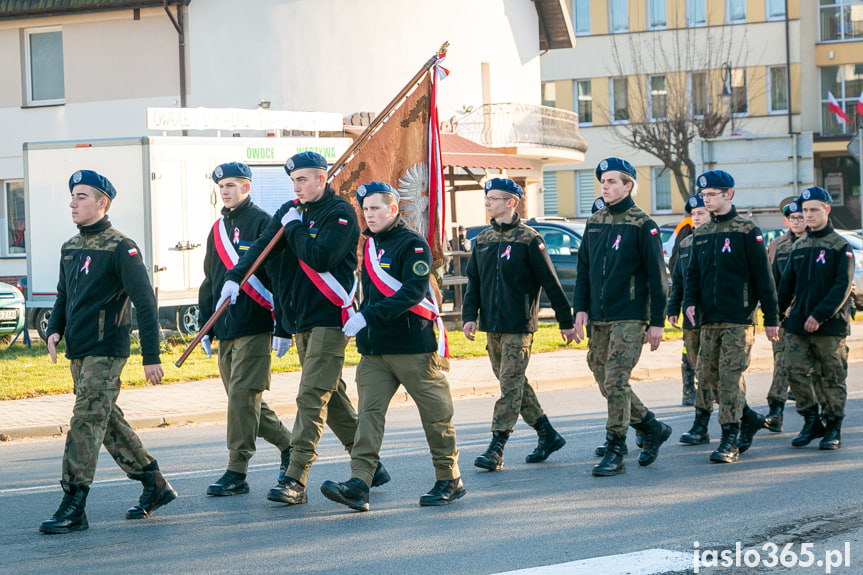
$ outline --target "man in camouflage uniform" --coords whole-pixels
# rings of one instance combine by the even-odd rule
[[[485,188],[485,206],[492,225],[476,237],[466,273],[468,280],[462,314],[464,335],[473,342],[477,329],[487,332],[487,349],[494,373],[501,385],[501,396],[495,404],[492,425],[492,440],[487,450],[474,461],[475,466],[494,472],[504,466],[503,451],[519,415],[538,432],[538,446],[526,459],[527,464],[542,462],[566,444],[565,440],[552,426],[525,374],[530,356],[533,334],[537,329],[540,290],[544,288],[553,307],[563,340],[568,344],[574,337],[571,310],[566,296],[555,272],[540,234],[520,221],[516,209],[523,196],[522,187],[510,179],[494,178],[487,182]]]
[[[792,247],[795,242],[806,235],[806,226],[803,214],[795,198],[786,198],[779,207],[783,215],[783,219],[788,231],[771,242],[768,247],[768,255],[775,284],[778,289],[784,269],[789,259]],[[779,433],[783,430],[783,420],[784,406],[788,398],[788,382],[787,369],[785,363],[785,331],[783,326],[785,313],[784,309],[779,307],[780,326],[778,340],[773,342],[774,369],[772,383],[767,396],[769,411],[765,419],[765,426],[768,430]]]
[[[823,437],[818,448],[826,450],[840,449],[841,443],[841,429],[847,395],[846,383],[848,350],[845,339],[850,332],[850,297],[854,268],[854,258],[850,245],[828,224],[832,197],[821,187],[811,187],[803,191],[797,201],[802,209],[807,226],[807,236],[794,243],[779,286],[779,309],[790,308],[785,322],[786,338],[785,358],[790,386],[795,398],[797,411],[804,417],[804,428],[791,442],[794,447],[805,447],[814,439]],[[826,426],[822,424],[815,389],[819,388],[823,399],[822,408]],[[814,368],[821,378],[809,378],[809,372]]]
[[[708,388],[699,381],[697,387],[693,389],[695,412],[695,420],[690,430],[681,435],[679,442],[691,445],[699,445],[709,442],[708,425],[717,391]],[[677,327],[683,297],[685,281],[685,270],[689,263],[692,249],[692,236],[690,232],[680,243],[674,267],[672,284],[667,306],[667,315],[671,324]],[[685,352],[684,356],[688,368],[687,373],[691,373],[694,388],[696,362],[700,345],[700,328],[698,323],[693,324],[684,314],[682,327]],[[685,210],[691,217],[693,229],[700,227],[710,221],[710,215],[701,196],[696,193],[687,200]]]
[[[665,320],[666,286],[667,282],[658,227],[634,202],[632,196],[637,190],[635,168],[628,162],[618,158],[609,158],[600,162],[596,171],[606,206],[593,214],[588,220],[579,252],[574,302],[576,341],[581,341],[589,321],[588,364],[608,404],[606,443],[603,460],[591,470],[594,476],[610,476],[625,473],[626,436],[629,425],[643,434],[643,447],[638,459],[639,465],[646,466],[656,461],[660,447],[670,436],[672,429],[658,420],[643,404],[631,388],[629,380],[645,342],[649,342],[652,350],[656,350],[661,342]]]
[[[74,384],[75,401],[64,453],[61,485],[64,492],[62,503],[51,518],[41,523],[40,532],[52,534],[66,533],[89,528],[84,507],[94,476],[101,444],[130,478],[141,481],[144,489],[138,503],[126,511],[126,519],[141,519],[176,498],[177,494],[161,474],[157,462],[146,450],[116,404],[120,388],[120,376],[130,352],[131,313],[130,298],[136,307],[145,376],[152,384],[160,384],[163,374],[159,358],[159,339],[156,302],[144,262],[135,243],[112,227],[106,213],[116,196],[116,189],[106,178],[91,170],[79,170],[69,179],[72,218],[80,232],[62,245],[57,297],[47,329],[47,345],[51,360],[56,363],[56,346],[67,333],[66,351]]]
[[[684,287],[684,308],[689,321],[701,321],[700,345],[696,370],[698,380],[702,385],[718,390],[719,414],[722,436],[719,446],[710,456],[710,462],[732,463],[751,446],[754,435],[764,424],[764,418],[746,404],[746,389],[743,373],[749,365],[751,348],[753,343],[757,303],[761,303],[766,334],[770,342],[778,338],[778,315],[775,289],[760,229],[753,222],[738,215],[732,202],[734,195],[734,181],[731,175],[721,170],[702,173],[695,182],[712,217],[712,221],[693,231],[693,244]]]

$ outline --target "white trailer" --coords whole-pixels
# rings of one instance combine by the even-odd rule
[[[79,141],[24,143],[24,168],[28,291],[27,304],[31,311],[31,322],[43,338],[56,295],[61,244],[77,232],[70,215],[68,179],[77,169],[92,169],[104,175],[117,187],[117,197],[108,213],[112,224],[138,244],[157,294],[162,321],[187,333],[197,331],[197,309],[198,289],[203,280],[203,263],[207,235],[219,213],[220,204],[217,187],[211,179],[212,170],[222,162],[244,161],[252,168],[252,200],[270,213],[294,197],[292,184],[282,167],[286,159],[301,151],[316,150],[333,163],[351,143],[350,138],[227,138],[162,136]]]

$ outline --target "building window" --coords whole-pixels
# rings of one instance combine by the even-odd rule
[[[726,0],[726,23],[730,24],[737,23],[742,23],[746,22],[746,0]]]
[[[652,168],[652,179],[653,213],[671,213],[671,171],[666,168]]]
[[[24,184],[22,180],[0,182],[0,192],[2,192],[2,205],[0,205],[0,221],[5,221],[5,240],[0,244],[1,256],[26,256],[25,234]]]
[[[767,4],[766,9],[767,20],[775,20],[784,19],[786,14],[785,9],[785,0],[766,0]]]
[[[628,0],[609,0],[608,7],[609,5],[610,16],[609,20],[611,27],[610,32],[614,34],[619,33],[625,33],[629,31],[628,18]]]
[[[592,212],[592,208],[595,198],[595,174],[593,170],[582,171],[576,171],[576,199],[577,213],[578,217],[589,217]]]
[[[769,113],[784,113],[788,111],[787,70],[783,65],[779,67],[772,67],[768,68],[768,91]]]
[[[583,36],[590,35],[590,0],[572,0],[572,5],[573,27],[577,36]]]
[[[747,75],[745,69],[733,69],[731,72],[731,109],[733,114],[737,116],[748,115],[748,98]]]
[[[558,211],[557,173],[556,171],[551,172],[543,172],[543,201],[544,215],[548,216],[557,215]]]
[[[708,103],[709,101],[707,76],[707,72],[692,72],[689,79],[691,114],[693,118],[703,118],[708,111]]]
[[[667,119],[667,107],[668,95],[666,85],[666,78],[663,74],[659,76],[653,76],[649,77],[649,102],[650,120],[663,120]]]
[[[828,103],[828,93],[832,94],[849,119],[854,121],[857,101],[863,91],[863,64],[846,64],[839,66],[829,66],[821,67],[821,107],[822,111],[821,134],[826,136],[835,135],[850,134],[857,130],[853,124],[843,124],[838,121],[834,113],[830,111]]]
[[[652,30],[665,29],[667,25],[666,12],[666,0],[648,0],[648,28]]]
[[[628,91],[627,78],[613,78],[610,84],[611,88],[612,116],[611,118],[612,122],[628,122],[630,118],[629,114]]]
[[[550,107],[556,107],[556,86],[555,82],[547,82],[542,84],[541,88],[542,94],[542,105]]]
[[[820,27],[821,41],[829,41],[858,39],[863,37],[863,3],[859,0],[820,0]]]
[[[706,26],[706,0],[686,0],[686,5],[687,25],[690,27],[701,27]]]
[[[579,116],[579,126],[592,125],[592,103],[591,80],[574,81],[577,100],[577,106],[576,111]]]
[[[57,27],[25,30],[25,71],[26,105],[31,106],[63,104],[65,99],[64,82],[62,38],[62,30]]]

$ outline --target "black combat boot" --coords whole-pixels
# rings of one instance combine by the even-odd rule
[[[783,432],[783,424],[784,402],[773,400],[769,400],[768,403],[769,407],[769,411],[765,419],[765,428],[772,432],[779,433]]]
[[[562,448],[566,443],[565,439],[556,431],[550,423],[546,415],[542,415],[533,427],[537,431],[538,437],[538,444],[534,451],[526,457],[526,463],[536,463],[543,462],[554,452]]]
[[[804,417],[804,425],[800,433],[792,439],[792,447],[803,447],[809,444],[813,440],[824,436],[826,431],[821,421],[819,414],[819,408],[817,404],[799,413]]]
[[[826,416],[826,427],[823,439],[820,442],[819,449],[824,450],[835,450],[841,448],[841,425],[844,417]]]
[[[503,469],[504,464],[503,453],[504,447],[507,441],[511,431],[494,431],[490,445],[484,453],[475,459],[474,466],[492,471]]]
[[[648,411],[644,419],[639,423],[633,426],[636,430],[641,432],[643,437],[643,447],[641,452],[638,457],[638,462],[640,466],[648,466],[656,460],[660,446],[669,438],[672,432],[672,427],[657,420],[652,412]]]
[[[739,453],[737,445],[740,431],[740,423],[722,424],[722,436],[718,447],[710,456],[710,461],[718,463],[732,463],[737,461]]]
[[[703,409],[696,408],[694,421],[689,431],[681,435],[679,442],[684,444],[695,445],[699,445],[709,443],[710,439],[708,430],[708,426],[711,416],[711,412]]]
[[[592,474],[599,477],[619,475],[625,473],[625,463],[623,457],[623,448],[626,443],[626,436],[616,434],[611,432],[607,432],[606,439],[606,449],[605,454],[601,462],[593,467]]]
[[[682,405],[685,406],[695,406],[695,401],[696,390],[695,385],[695,375],[694,371],[687,360],[685,355],[681,365],[682,379],[683,384]]]
[[[86,530],[89,526],[85,511],[85,507],[89,486],[81,484],[71,484],[61,481],[64,494],[61,504],[51,518],[42,522],[39,528],[40,532],[47,534],[63,534],[81,530]]]
[[[157,509],[176,499],[177,493],[160,472],[158,464],[154,461],[140,473],[127,475],[132,479],[141,481],[143,485],[143,491],[138,503],[126,511],[126,519],[142,519],[148,517]]]
[[[373,477],[371,487],[378,487],[385,484],[391,480],[391,476],[381,462],[379,461],[377,465],[376,470]]]
[[[607,443],[603,443],[595,448],[594,452],[596,456],[601,457],[605,455],[607,447]],[[622,447],[622,455],[624,456],[628,455],[628,450],[625,442]]]
[[[369,511],[369,488],[360,478],[351,478],[347,482],[339,483],[330,481],[326,481],[322,484],[321,489],[322,494],[327,498],[331,500],[345,505],[357,511]]]
[[[305,486],[292,478],[285,475],[284,481],[280,483],[275,487],[270,489],[267,496],[267,500],[292,505],[305,504],[308,500]]]
[[[739,454],[745,453],[751,447],[754,436],[757,432],[765,427],[765,417],[751,409],[746,403],[743,412],[737,446]]]
[[[214,496],[230,496],[249,493],[249,486],[246,480],[246,474],[243,474],[229,470],[227,470],[220,479],[214,483],[209,485],[206,490],[207,495]]]
[[[419,502],[421,506],[441,506],[449,504],[465,495],[466,491],[460,478],[452,480],[440,480],[436,481],[432,489],[421,497]]]

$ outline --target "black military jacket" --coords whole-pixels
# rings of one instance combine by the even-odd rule
[[[780,237],[774,240],[768,247],[768,256],[770,259],[772,247],[772,256],[771,269],[775,284],[778,290],[784,269],[790,259],[790,255],[794,242],[799,238],[789,231]],[[786,309],[779,307],[779,316],[780,322],[784,323]]]
[[[156,301],[142,256],[136,244],[111,226],[108,216],[89,226],[79,226],[79,233],[63,244],[61,251],[60,273],[56,299],[47,330],[48,334],[66,335],[66,358],[79,359],[90,356],[128,357],[130,352],[131,312],[130,300],[135,305],[144,365],[160,364],[160,350]]]
[[[316,327],[342,327],[341,308],[333,304],[323,295],[302,270],[285,264],[284,260],[277,257],[288,251],[294,255],[286,255],[290,263],[295,257],[303,261],[318,273],[330,272],[347,292],[351,290],[358,261],[356,251],[360,233],[354,208],[346,201],[336,195],[332,187],[328,185],[324,194],[318,201],[300,204],[302,220],[285,225],[284,238],[280,239],[268,257],[281,262],[282,271],[276,282],[278,291],[282,292],[276,297],[279,308],[276,313],[277,320],[286,314],[285,306],[293,317],[295,332],[304,332]],[[281,219],[295,203],[290,201],[279,208],[263,232],[233,269],[226,275],[226,279],[239,282],[246,272],[282,226]],[[276,333],[283,334],[286,328],[277,328]]]
[[[250,297],[245,291],[241,290],[235,304],[228,307],[215,323],[209,334],[218,339],[229,339],[273,331],[273,314]],[[232,210],[224,207],[221,211],[228,237],[234,249],[241,257],[252,245],[270,221],[270,215],[254,204],[247,198]],[[215,247],[214,229],[212,227],[207,240],[204,264],[205,279],[199,290],[199,299],[200,321],[205,324],[214,312],[228,271]],[[275,266],[269,264],[255,271],[255,275],[268,290],[273,291],[270,276]]]
[[[382,269],[403,284],[401,288],[391,296],[384,295],[373,282],[369,272],[370,263],[364,260],[362,270],[363,299],[359,309],[368,325],[356,335],[357,350],[362,354],[414,354],[435,351],[437,346],[433,322],[408,310],[428,295],[429,277],[432,261],[431,250],[428,243],[420,234],[409,228],[400,214],[389,228],[377,233],[366,230],[365,235],[374,238]]]
[[[795,242],[792,248],[788,265],[784,269],[779,289],[779,303],[781,310],[791,306],[784,326],[787,332],[806,335],[847,336],[850,332],[850,311],[848,302],[853,280],[854,266],[853,252],[847,242],[828,224],[824,229],[815,232],[807,230],[807,236]],[[816,332],[807,332],[803,326],[810,315],[821,324]]]
[[[693,239],[691,233],[680,242],[672,274],[672,282],[667,305],[667,316],[680,316],[685,282],[685,270],[688,265],[691,255]],[[686,329],[697,329],[700,325],[698,318],[698,312],[696,309],[696,325],[691,323],[685,313],[683,315],[682,326]]]
[[[573,307],[575,312],[587,312],[591,320],[604,322],[626,320],[646,321],[651,326],[664,326],[667,290],[667,278],[658,227],[634,202],[630,195],[616,204],[607,206],[593,214],[588,220],[579,254]]]
[[[466,272],[468,283],[463,305],[462,316],[463,322],[478,322],[478,327],[481,331],[499,333],[532,333],[537,330],[540,289],[545,289],[554,310],[560,329],[571,329],[573,325],[572,312],[566,295],[557,277],[541,236],[538,232],[520,221],[516,213],[512,222],[504,224],[492,220],[491,227],[484,230],[476,237]]]
[[[700,316],[701,325],[716,322],[723,322],[755,325],[757,303],[761,303],[765,326],[778,326],[778,312],[775,286],[770,269],[761,231],[752,221],[738,215],[736,209],[732,207],[731,211],[720,216],[712,216],[711,221],[693,231],[693,246],[684,284],[684,309],[694,305]]]

